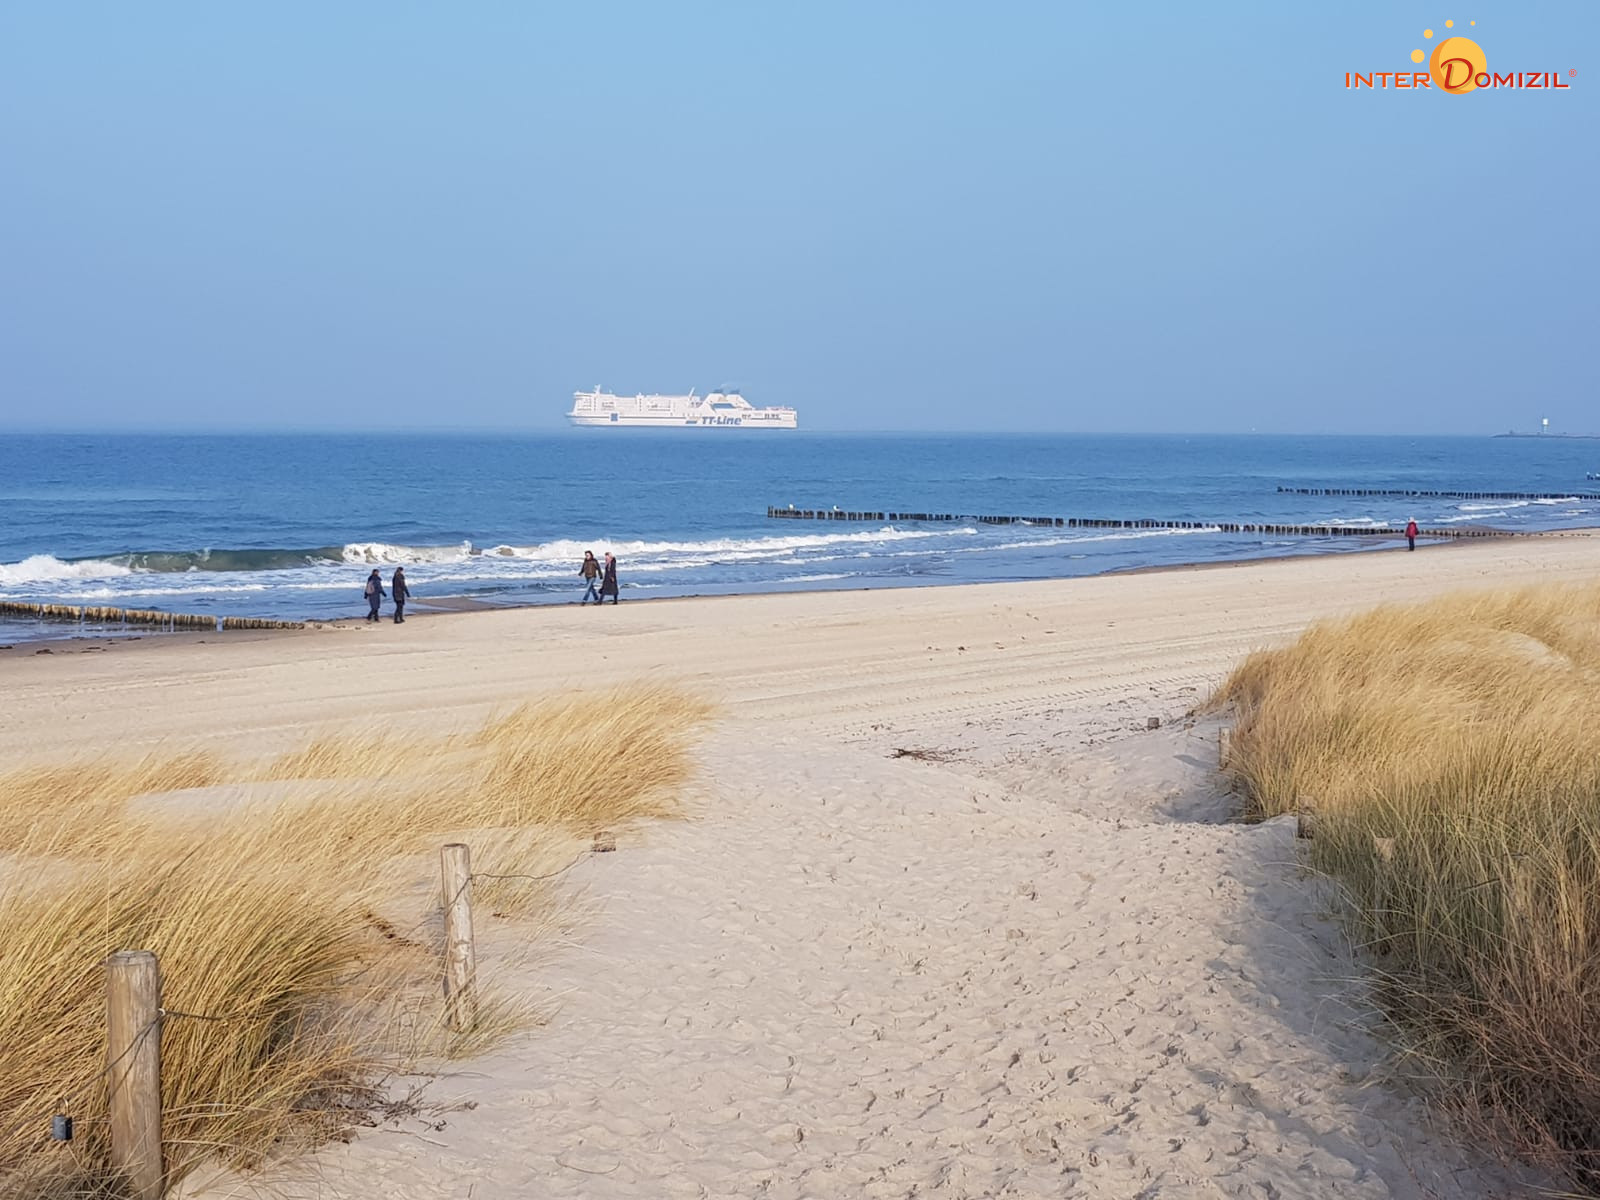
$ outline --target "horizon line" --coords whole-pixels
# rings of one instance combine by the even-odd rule
[[[645,437],[676,436],[676,430],[641,428],[600,431],[568,426],[533,427],[501,425],[461,426],[404,425],[378,431],[362,426],[233,427],[171,425],[86,428],[38,426],[0,428],[0,436],[181,436],[204,437],[233,436],[456,436],[555,435],[579,437]],[[820,434],[854,436],[960,436],[1001,437],[1032,436],[1129,437],[1362,437],[1395,438],[1440,437],[1487,438],[1515,436],[1523,440],[1600,440],[1600,433],[1499,430],[1406,431],[1280,430],[1104,430],[1029,428],[1008,429],[936,428],[804,428],[771,432],[768,436],[794,434]],[[745,432],[732,434],[737,441]]]

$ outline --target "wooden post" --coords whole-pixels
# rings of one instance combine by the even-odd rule
[[[160,974],[157,956],[149,951],[122,951],[111,954],[107,962],[108,1075],[111,1158],[113,1170],[126,1181],[131,1200],[160,1200],[164,1190],[161,1147],[160,1044]]]
[[[1314,801],[1308,797],[1300,796],[1296,802],[1296,837],[1302,839],[1310,839],[1314,837],[1316,818]]]
[[[1226,769],[1230,761],[1232,749],[1231,743],[1232,737],[1231,729],[1224,727],[1219,730],[1219,769]]]
[[[443,846],[442,854],[443,901],[445,918],[445,988],[447,1015],[451,1028],[459,1032],[469,1031],[475,1026],[477,1017],[477,999],[475,977],[475,951],[472,910],[470,857],[468,845],[456,843]]]

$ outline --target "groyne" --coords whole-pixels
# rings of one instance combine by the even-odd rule
[[[18,617],[101,626],[120,625],[176,631],[181,629],[226,630],[301,629],[306,627],[304,622],[275,620],[260,618],[191,614],[101,606],[81,606],[46,603],[0,601],[0,616]]]
[[[1279,485],[1277,493],[1316,496],[1349,496],[1354,497],[1489,500],[1561,500],[1565,499],[1600,500],[1600,493],[1570,492],[1540,493],[1396,489],[1371,489],[1288,487]]]
[[[804,509],[768,506],[767,517],[775,519],[944,523],[965,522],[989,525],[1019,525],[1088,529],[1146,530],[1187,530],[1223,533],[1319,537],[1338,536],[1405,537],[1403,528],[1367,526],[1270,524],[1215,521],[1171,521],[1152,519],[1123,519],[904,512],[881,510]],[[1419,536],[1435,539],[1446,538],[1456,539],[1519,536],[1506,531],[1482,528],[1421,529]]]

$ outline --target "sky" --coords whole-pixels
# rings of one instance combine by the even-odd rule
[[[754,403],[792,404],[812,430],[1484,433],[1512,428],[1599,432],[1600,82],[1591,3],[1281,3],[498,3],[52,4],[0,0],[0,429],[556,429],[576,389],[682,392],[734,384]],[[1470,32],[1496,71],[1561,72],[1566,90],[1348,91],[1345,72],[1415,71],[1410,52]]]

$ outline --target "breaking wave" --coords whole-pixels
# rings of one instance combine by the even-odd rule
[[[92,557],[64,559],[49,555],[35,555],[13,564],[0,564],[0,585],[49,582],[61,580],[102,579],[135,574],[158,574],[200,572],[237,572],[282,570],[342,562],[344,548],[335,546],[300,550],[281,549],[208,549],[192,551],[149,551]]]
[[[369,541],[310,548],[239,549],[204,549],[188,551],[143,551],[79,558],[33,555],[16,563],[0,564],[0,586],[111,578],[133,574],[278,571],[349,565],[400,566],[465,563],[478,559],[518,559],[537,564],[566,564],[580,560],[586,549],[634,561],[636,569],[649,569],[653,560],[669,559],[672,567],[714,562],[758,561],[800,551],[855,544],[872,544],[975,534],[974,528],[958,528],[935,531],[903,530],[889,527],[852,533],[672,541],[557,540],[527,545],[498,544],[481,549],[469,541],[447,545],[411,545]]]

